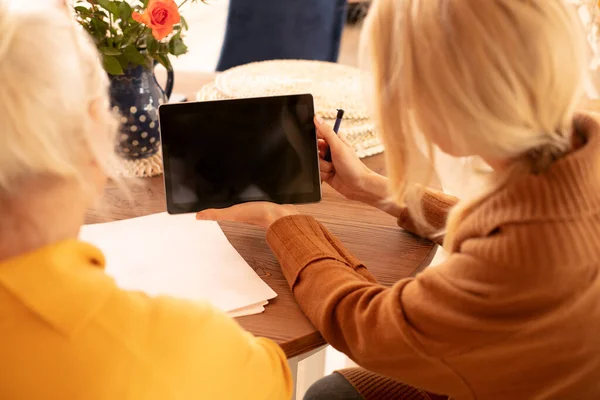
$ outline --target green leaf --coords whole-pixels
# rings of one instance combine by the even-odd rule
[[[93,36],[98,37],[105,37],[108,31],[109,25],[104,21],[97,19],[93,18],[91,21],[91,27],[92,31],[91,32]]]
[[[103,59],[103,66],[106,72],[112,75],[123,75],[124,73],[122,66],[116,58],[112,56],[104,56]]]
[[[147,49],[148,54],[152,56],[155,55],[158,50],[159,46],[159,45],[158,41],[154,38],[155,37],[149,36],[146,41]]]
[[[124,21],[128,21],[132,16],[132,10],[130,5],[125,1],[119,5],[119,10],[120,18]]]
[[[116,57],[121,66],[124,71],[129,67],[129,62],[125,56],[121,55]]]
[[[172,66],[169,59],[167,55],[163,54],[155,54],[153,58],[166,68],[168,70],[172,70]]]
[[[117,17],[119,17],[120,9],[119,11],[119,6],[118,2],[113,1],[109,0],[95,0],[98,5],[99,5],[108,11],[112,14]]]
[[[176,35],[177,36],[173,36],[169,42],[169,53],[174,54],[172,55],[179,56],[184,54],[188,52],[188,48],[183,42],[183,41],[180,36]]]
[[[92,12],[88,7],[81,6],[77,6],[74,8],[77,13],[83,16],[87,17],[91,16]]]
[[[159,48],[157,51],[157,53],[162,54],[166,54],[169,52],[169,48],[168,43],[160,42],[159,43]]]
[[[129,26],[123,30],[123,35],[125,39],[124,43],[122,44],[126,45],[135,44],[136,39],[140,36],[140,32],[144,29],[140,30],[140,25],[131,25]]]
[[[116,56],[121,55],[121,51],[119,49],[112,47],[103,46],[99,48],[99,49],[102,54],[106,56]]]
[[[136,47],[132,45],[127,45],[123,50],[123,54],[127,59],[127,60],[133,64],[138,65],[142,65],[146,63],[146,58],[138,51]]]
[[[120,16],[120,11],[119,4],[112,2],[110,3],[109,4],[109,11],[117,18],[121,17]]]
[[[100,9],[96,9],[95,11],[92,11],[92,17],[101,20],[107,20],[108,18],[108,14],[104,11]]]
[[[174,27],[173,36],[181,36],[183,29],[182,25],[175,25]]]
[[[182,24],[183,29],[188,30],[189,30],[189,26],[186,20],[183,16],[180,16],[181,22],[181,26]]]

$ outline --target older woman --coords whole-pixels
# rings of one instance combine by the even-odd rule
[[[267,238],[301,307],[328,341],[363,367],[327,377],[310,389],[306,399],[412,399],[448,396],[454,399],[600,399],[600,125],[593,118],[573,113],[580,99],[586,67],[585,42],[576,16],[564,0],[375,0],[365,28],[374,77],[375,113],[386,150],[389,179],[377,175],[363,166],[350,149],[322,121],[316,121],[321,138],[321,155],[328,144],[334,162],[321,161],[322,179],[348,198],[371,204],[399,218],[400,224],[416,233],[443,241],[451,256],[444,264],[386,288],[316,220],[273,204],[249,204],[226,210],[210,210],[197,215],[201,219],[225,219],[258,224],[268,229]],[[413,185],[420,172],[413,164],[418,134],[452,156],[479,156],[494,169],[483,192],[454,206],[455,200]]]
[[[11,399],[283,399],[291,397],[292,385],[284,353],[272,341],[253,337],[224,314],[208,305],[167,298],[149,298],[143,294],[123,291],[103,272],[104,258],[98,249],[76,240],[86,209],[95,203],[106,182],[116,125],[108,107],[107,81],[94,46],[75,25],[65,10],[49,4],[38,6],[15,1],[16,10],[0,0],[0,200],[0,398]]]

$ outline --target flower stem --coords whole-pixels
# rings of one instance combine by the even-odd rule
[[[113,27],[113,21],[112,14],[109,10],[108,12],[109,16],[109,22],[110,22],[109,26],[110,42],[110,46],[114,45],[113,44],[113,39],[112,41],[113,35],[112,31]]]
[[[188,0],[185,0],[177,7],[180,8],[186,3],[187,3]]]
[[[142,24],[141,26],[140,24],[141,30],[134,42],[136,47],[139,48],[138,42],[144,33],[145,32],[145,28]]]

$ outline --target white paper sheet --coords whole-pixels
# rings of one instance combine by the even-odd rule
[[[234,318],[244,316],[259,314],[265,311],[265,307],[268,303],[268,301],[260,303],[239,309],[226,312],[228,315]]]
[[[124,289],[142,291],[152,296],[165,295],[194,300],[205,300],[222,310],[234,316],[248,315],[262,312],[268,300],[277,295],[254,271],[231,245],[217,223],[206,221],[196,221],[194,214],[170,215],[162,213],[143,217],[108,223],[83,226],[80,235],[80,239],[89,242],[102,250],[107,260],[106,273],[114,278],[118,286]]]

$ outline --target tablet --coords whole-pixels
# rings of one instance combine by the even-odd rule
[[[317,202],[321,200],[321,191],[316,132],[313,120],[314,114],[313,98],[310,94],[161,105],[159,109],[159,119],[162,144],[167,211],[172,214],[195,212],[210,208],[223,208],[241,203],[255,201],[267,201],[282,204],[295,204]]]

